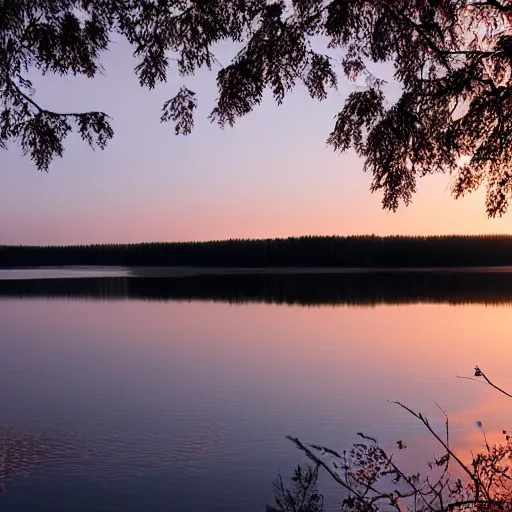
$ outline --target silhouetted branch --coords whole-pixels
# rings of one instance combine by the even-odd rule
[[[398,405],[420,421],[427,429],[432,435],[443,447],[450,456],[452,458],[457,462],[460,467],[473,481],[473,482],[477,483],[475,475],[473,473],[450,448],[447,444],[448,440],[445,442],[435,431],[431,426],[427,418],[420,413],[417,413],[410,408],[401,403],[397,401],[392,403]]]
[[[477,365],[475,368],[475,376],[478,377],[483,377],[486,382],[492,387],[501,393],[510,398],[512,398],[512,395],[502,389],[493,383],[486,375]]]
[[[512,459],[512,437],[505,433],[506,444],[490,446],[483,430],[486,450],[473,456],[471,467],[463,463],[450,447],[449,418],[444,410],[436,404],[445,416],[446,439],[444,439],[433,429],[425,416],[399,402],[393,402],[420,421],[444,450],[444,454],[428,463],[430,470],[442,467],[442,473],[409,474],[400,468],[393,456],[380,447],[377,438],[358,433],[364,442],[354,444],[351,450],[340,453],[325,447],[305,444],[295,437],[287,437],[319,467],[323,467],[328,473],[348,494],[342,501],[342,510],[357,512],[374,512],[391,509],[402,511],[406,509],[418,512],[447,512],[460,511],[483,512],[509,512],[512,508],[512,488],[509,464]],[[454,479],[449,473],[449,463],[452,459],[470,480],[466,485],[460,478]],[[476,375],[484,378],[487,383],[500,392],[509,395],[497,386],[476,367]],[[401,482],[407,484],[409,490],[405,492],[398,489],[391,491],[392,485],[397,485]],[[400,440],[397,444],[400,450],[407,448]]]

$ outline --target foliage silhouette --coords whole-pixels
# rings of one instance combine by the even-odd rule
[[[425,512],[445,512],[458,511],[489,512],[508,511],[512,509],[512,436],[503,430],[504,440],[503,444],[490,445],[484,435],[485,451],[473,454],[470,464],[464,463],[451,447],[449,421],[446,415],[445,431],[442,435],[435,431],[425,416],[400,403],[396,403],[422,423],[441,448],[442,453],[428,463],[429,471],[413,473],[404,469],[393,452],[382,448],[377,439],[360,433],[361,441],[353,445],[350,450],[344,450],[340,453],[328,448],[304,443],[297,438],[289,437],[292,442],[312,460],[316,472],[322,467],[345,492],[340,506],[342,511],[377,512],[387,510]],[[309,493],[316,493],[320,495],[311,508],[298,509],[282,507],[280,511],[300,510],[306,512],[317,512],[316,503],[323,503],[322,495],[316,490],[317,480],[303,480],[303,485],[310,484]],[[480,368],[475,367],[475,377],[480,377],[496,390],[510,398],[510,394],[494,384]],[[306,495],[306,491],[299,486],[295,491],[288,491],[295,499],[287,502],[296,502],[298,497]],[[401,451],[407,448],[403,441],[397,441],[396,450]],[[282,486],[276,486],[275,490],[276,498],[282,495]],[[457,477],[453,470],[457,470],[462,475]]]
[[[327,237],[305,237],[277,239],[245,240],[241,239],[205,242],[152,243],[123,245],[110,244],[83,246],[0,246],[0,267],[84,265],[170,266],[227,267],[360,267],[364,268],[373,267],[399,268],[404,267],[445,267],[512,266],[512,236],[500,235],[481,236],[381,237],[373,236]]]
[[[281,475],[279,474],[273,483],[273,487],[275,499],[275,504],[277,508],[270,506],[266,508],[267,512],[322,512],[323,508],[323,497],[316,487],[318,479],[318,465],[314,467],[309,466],[305,468],[298,466],[295,471],[292,481],[294,485],[292,490],[286,489]]]
[[[136,60],[135,73],[141,85],[151,89],[174,73],[189,76],[202,67],[220,67],[217,73],[218,98],[209,118],[224,128],[262,103],[267,88],[279,104],[296,85],[303,84],[314,99],[323,100],[342,76],[365,85],[348,96],[327,142],[342,152],[351,147],[365,159],[365,168],[373,174],[372,190],[383,191],[383,207],[395,210],[401,202],[410,203],[419,176],[446,171],[454,176],[453,192],[456,198],[485,184],[487,213],[492,216],[505,213],[512,194],[512,183],[509,168],[512,109],[511,66],[512,59],[511,0],[235,0],[5,0],[0,3],[0,145],[14,141],[31,157],[38,169],[47,170],[54,157],[63,155],[65,138],[74,128],[89,145],[103,148],[114,134],[106,112],[56,112],[36,102],[29,72],[34,68],[45,74],[96,76],[102,70],[100,58],[117,35],[129,42]],[[161,120],[174,122],[177,134],[188,134],[192,130],[197,102],[194,92],[184,86],[163,106]],[[393,63],[394,77],[401,85],[401,94],[394,103],[385,95],[385,81],[375,75],[372,63]],[[221,67],[214,54],[217,43],[231,40],[239,48],[229,64]]]

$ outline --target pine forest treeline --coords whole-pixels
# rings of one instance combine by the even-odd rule
[[[283,239],[235,239],[222,241],[91,245],[63,246],[0,246],[0,267],[84,265],[167,266],[232,267],[382,267],[386,268],[419,267],[512,266],[512,236],[503,235],[478,236],[380,237],[376,236],[324,237],[309,236]]]

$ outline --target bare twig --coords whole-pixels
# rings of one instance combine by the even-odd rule
[[[501,388],[494,384],[478,366],[476,366],[475,369],[475,376],[478,377],[483,377],[486,382],[492,387],[501,393],[510,398],[512,398],[512,395],[505,391]]]

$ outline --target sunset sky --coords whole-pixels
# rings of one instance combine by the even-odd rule
[[[395,234],[438,234],[511,233],[511,215],[493,221],[486,218],[483,191],[457,202],[450,197],[450,176],[439,176],[421,180],[413,205],[393,213],[381,211],[381,195],[369,193],[370,177],[362,172],[362,162],[352,153],[339,155],[326,146],[325,140],[351,86],[346,82],[323,103],[311,100],[304,89],[299,88],[278,108],[269,95],[264,105],[229,129],[221,130],[206,119],[216,96],[215,75],[205,71],[193,78],[177,77],[151,91],[140,88],[133,72],[134,63],[127,45],[118,42],[104,58],[106,75],[93,80],[69,78],[35,77],[36,99],[42,106],[59,111],[106,110],[114,119],[115,137],[105,151],[92,151],[76,136],[68,137],[64,158],[54,162],[49,174],[37,172],[29,158],[22,156],[16,145],[1,154],[2,186],[0,190],[0,244],[68,244],[118,242],[199,240],[232,238],[279,237],[304,235]],[[175,137],[172,126],[159,124],[160,108],[184,83],[197,92],[199,101],[195,130],[190,137]]]

